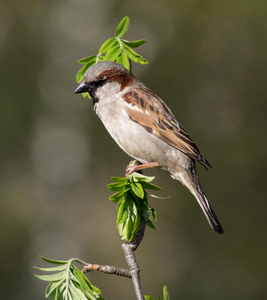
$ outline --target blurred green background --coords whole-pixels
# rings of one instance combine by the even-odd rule
[[[220,236],[212,232],[192,195],[179,183],[171,179],[168,174],[156,169],[147,171],[146,175],[156,175],[155,183],[165,188],[159,196],[173,196],[166,200],[151,199],[151,203],[158,211],[157,231],[147,229],[145,238],[136,254],[140,265],[143,290],[155,297],[161,294],[163,285],[168,285],[171,299],[266,299],[267,293],[266,151],[267,147],[266,131],[267,31],[267,2],[244,0],[231,1],[185,0],[132,1],[108,0],[22,1],[0,1],[0,50],[1,138],[0,210],[0,299],[44,299],[45,283],[33,277],[33,265],[48,266],[39,259],[38,255],[56,259],[66,259],[77,257],[92,263],[108,264],[126,267],[115,224],[116,216],[115,205],[107,199],[111,193],[106,187],[112,176],[123,176],[125,167],[130,160],[118,147],[108,134],[93,111],[91,101],[73,93],[76,87],[75,75],[80,67],[77,63],[79,59],[96,53],[103,42],[114,34],[117,24],[127,14],[132,21],[126,37],[130,40],[145,38],[148,42],[138,50],[150,63],[145,66],[133,66],[133,73],[164,100],[215,169],[208,173],[199,164],[198,173],[207,195],[224,227],[225,234]],[[88,276],[95,285],[102,289],[102,295],[107,299],[135,299],[131,280],[93,273]]]

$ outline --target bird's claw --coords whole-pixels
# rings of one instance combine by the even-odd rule
[[[132,166],[128,165],[126,168],[126,170],[125,177],[126,177],[131,174],[135,172],[136,170],[136,166]]]

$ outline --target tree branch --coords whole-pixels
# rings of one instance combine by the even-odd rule
[[[133,242],[128,243],[124,243],[122,244],[122,248],[124,252],[125,258],[130,269],[131,277],[132,275],[132,280],[137,300],[145,300],[144,295],[142,291],[140,277],[140,270],[134,254],[134,251],[137,249],[141,242],[144,236],[146,225],[146,223],[144,219],[142,219],[141,222],[139,230],[136,235],[136,237]]]

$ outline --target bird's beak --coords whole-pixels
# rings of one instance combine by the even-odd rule
[[[86,83],[83,81],[82,81],[74,92],[75,94],[88,92],[90,88],[90,85]]]

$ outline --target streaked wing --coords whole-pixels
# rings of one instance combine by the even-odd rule
[[[212,168],[206,159],[201,155],[199,150],[195,144],[185,131],[182,126],[181,126],[165,103],[149,89],[145,87],[141,87],[127,93],[123,96],[128,105],[127,106],[127,111],[131,119],[139,124],[143,127],[150,133],[161,139],[161,140],[184,153],[190,157],[198,161],[207,168]]]

